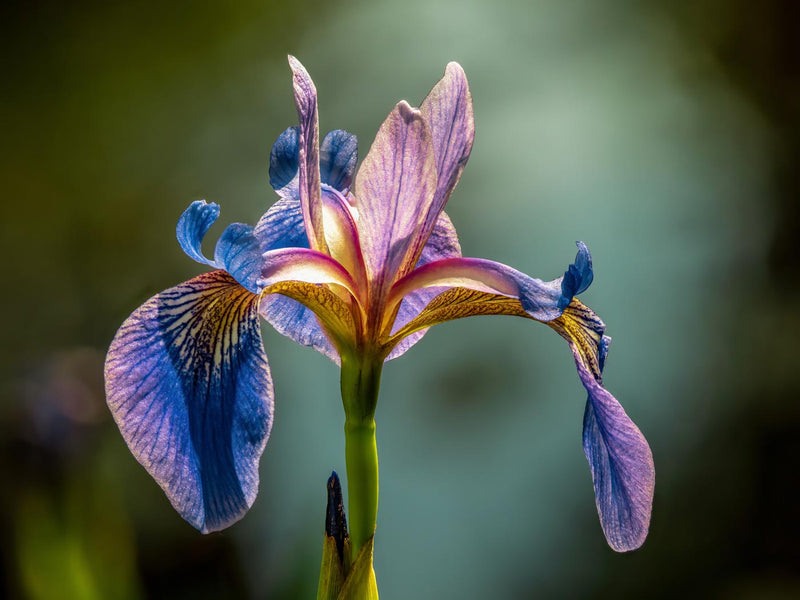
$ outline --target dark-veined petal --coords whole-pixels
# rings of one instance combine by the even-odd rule
[[[357,137],[343,130],[333,130],[326,135],[321,144],[319,153],[321,181],[339,191],[346,194],[350,190],[358,156]]]
[[[516,298],[527,313],[537,320],[548,321],[557,318],[579,290],[585,290],[592,277],[591,257],[585,244],[578,242],[578,253],[574,262],[568,269],[564,276],[547,282],[529,276],[503,264],[483,259],[467,258],[453,258],[436,261],[420,267],[396,283],[390,293],[388,305],[393,306],[410,291],[430,287],[443,287],[464,288]]]
[[[289,311],[285,313],[277,313],[274,305],[270,307],[271,324],[281,333],[304,345],[313,347],[340,365],[340,354],[355,346],[356,325],[353,316],[352,302],[347,302],[327,287],[303,281],[278,281],[265,288],[263,293],[279,296],[301,304],[319,320],[312,331],[305,324],[296,322],[296,313]],[[329,343],[320,345],[314,331],[321,330]],[[275,296],[266,296],[265,299],[270,298]],[[290,333],[284,331],[291,328]]]
[[[288,128],[279,135],[270,152],[270,164],[269,168],[270,184],[279,195],[285,198],[299,198],[299,191],[297,179],[299,160],[299,127],[294,126]]]
[[[333,130],[326,135],[320,146],[319,154],[321,183],[326,184],[345,194],[349,191],[357,160],[357,137],[343,130]],[[269,173],[271,186],[282,197],[299,199],[298,173],[299,161],[299,127],[293,126],[281,133],[271,149]]]
[[[458,63],[452,62],[447,65],[444,76],[434,87],[420,106],[420,112],[428,124],[431,132],[438,178],[435,197],[425,218],[422,235],[427,236],[432,229],[459,179],[471,152],[474,138],[474,120],[471,95],[465,73]]]
[[[573,300],[561,317],[547,324],[567,340],[574,356],[579,376],[589,395],[584,413],[583,436],[584,451],[591,468],[597,508],[604,533],[609,544],[615,551],[622,552],[638,549],[644,542],[649,529],[655,481],[653,457],[647,441],[616,399],[602,385],[601,375],[611,338],[603,335],[605,327],[597,315],[577,300]]]
[[[299,119],[298,144],[298,181],[300,201],[307,235],[312,249],[326,251],[323,229],[319,156],[319,132],[316,88],[304,67],[295,57],[289,56],[289,63],[293,74],[294,96]]]
[[[338,363],[338,353],[334,348],[341,350],[344,345],[351,345],[355,335],[355,322],[352,317],[346,324],[340,314],[360,310],[355,284],[346,269],[328,255],[308,249],[296,248],[286,248],[267,252],[264,256],[264,265],[259,285],[263,287],[265,294],[280,294],[303,304],[320,322],[312,325],[309,315],[296,312],[291,305],[264,303],[262,313],[277,330],[304,345],[312,346]],[[329,338],[327,343],[320,343],[319,333]],[[336,286],[339,295],[324,286]]]
[[[254,501],[258,488],[258,462],[270,433],[273,411],[273,387],[261,339],[256,296],[245,290],[224,271],[209,272],[156,295],[140,307],[123,323],[113,340],[106,359],[105,374],[107,402],[131,452],[163,488],[175,509],[191,524],[204,533],[224,528],[241,518]]]
[[[436,170],[430,131],[420,112],[402,100],[384,121],[356,176],[355,189],[355,202],[358,212],[358,226],[373,297],[378,304],[393,281],[412,269],[426,240],[419,238],[420,229],[433,201],[436,187]]]

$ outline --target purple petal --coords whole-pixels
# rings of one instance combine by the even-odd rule
[[[258,281],[258,285],[264,288],[281,281],[298,281],[315,284],[337,284],[348,290],[353,296],[357,296],[355,284],[347,270],[338,262],[326,254],[309,249],[299,248],[284,248],[266,252],[263,257],[261,276]]]
[[[421,114],[430,127],[438,177],[435,199],[426,217],[423,227],[423,236],[431,231],[438,217],[459,179],[471,152],[474,138],[474,121],[471,96],[465,73],[458,63],[452,62],[447,65],[444,76],[433,88],[420,107]]]
[[[326,247],[323,232],[323,221],[321,201],[321,186],[319,160],[319,142],[317,96],[314,84],[304,67],[295,57],[289,55],[289,62],[293,75],[295,101],[299,119],[298,158],[298,181],[301,206],[307,235],[312,249],[325,251]]]
[[[572,299],[573,283],[583,284],[583,280],[570,279],[570,285],[564,285],[565,276],[546,282],[529,276],[503,264],[483,259],[467,258],[451,258],[433,262],[416,269],[392,288],[388,304],[390,307],[410,292],[428,287],[445,288],[458,287],[517,298],[525,311],[534,318],[541,321],[550,321],[559,317]],[[586,246],[580,243],[576,262],[581,267],[584,278],[591,280],[591,262]],[[572,273],[575,269],[574,263],[566,273]]]
[[[257,296],[244,290],[225,271],[214,271],[199,276],[150,298],[123,323],[111,344],[105,366],[106,395],[111,412],[134,456],[163,488],[174,508],[191,524],[204,533],[225,528],[242,517],[254,501],[258,488],[258,462],[270,433],[273,411],[273,387],[261,339],[256,302]]]
[[[562,317],[547,324],[567,340],[574,357],[580,379],[588,393],[583,426],[583,447],[591,469],[597,507],[603,531],[610,546],[617,552],[633,551],[644,543],[649,528],[655,480],[655,474],[652,454],[645,438],[615,398],[602,385],[602,372],[611,339],[604,335],[605,325],[595,313],[576,299],[565,310]]]
[[[420,229],[433,201],[436,184],[435,163],[429,128],[419,112],[403,101],[398,104],[383,123],[356,177],[355,201],[358,212],[358,226],[373,297],[378,304],[393,281],[411,270],[426,240],[419,238]]]
[[[591,469],[598,511],[603,530],[610,547],[619,552],[634,550],[644,543],[649,528],[655,480],[655,475],[652,454],[644,437],[616,399],[590,374],[576,354],[579,375],[589,394],[584,416],[583,437],[584,450]]]

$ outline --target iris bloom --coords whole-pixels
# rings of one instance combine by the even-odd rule
[[[122,324],[108,351],[105,374],[108,405],[131,451],[164,490],[179,514],[203,533],[225,528],[243,516],[255,499],[258,486],[258,462],[271,430],[274,391],[260,335],[259,313],[281,333],[328,356],[340,365],[345,424],[351,542],[354,554],[372,538],[377,512],[377,463],[374,416],[382,364],[406,352],[432,325],[473,315],[512,315],[543,323],[567,340],[588,398],[583,421],[583,447],[590,464],[601,524],[609,544],[620,552],[641,546],[648,531],[654,483],[652,456],[646,441],[615,398],[602,386],[602,371],[610,340],[599,317],[576,298],[593,281],[591,258],[587,247],[579,241],[577,257],[562,277],[545,282],[493,261],[462,257],[455,229],[443,210],[471,153],[474,131],[471,97],[463,70],[453,62],[418,109],[400,101],[387,117],[356,174],[356,138],[343,130],[332,131],[319,143],[316,89],[301,63],[290,57],[299,124],[280,135],[270,155],[270,181],[280,198],[254,227],[233,223],[222,233],[211,260],[201,252],[201,241],[220,213],[217,205],[194,201],[178,221],[177,238],[190,258],[215,269],[150,298]]]

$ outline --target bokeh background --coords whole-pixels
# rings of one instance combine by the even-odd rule
[[[614,340],[605,380],[649,439],[656,459],[657,483],[651,536],[639,552],[617,556],[603,542],[580,438],[584,394],[565,343],[546,328],[508,318],[476,318],[435,328],[416,348],[386,368],[377,416],[382,484],[375,565],[383,598],[690,598],[779,599],[800,597],[800,408],[797,383],[800,126],[800,11],[792,0],[586,1],[543,0],[267,1],[230,3],[30,2],[2,8],[0,126],[3,282],[0,359],[0,597],[40,599],[234,598],[273,599],[313,598],[318,576],[327,478],[332,468],[345,471],[337,367],[263,326],[278,398],[275,428],[261,464],[262,491],[247,517],[225,532],[203,537],[182,521],[127,449],[103,404],[103,355],[119,323],[146,298],[203,270],[180,252],[174,237],[175,220],[190,202],[201,197],[222,204],[222,215],[210,238],[233,220],[254,223],[276,197],[268,185],[267,156],[274,138],[295,120],[286,53],[305,62],[319,89],[322,131],[343,127],[359,136],[362,157],[381,121],[399,98],[418,104],[452,59],[465,66],[474,96],[477,130],[474,153],[448,208],[467,255],[497,259],[543,279],[560,275],[583,239],[594,253],[596,282],[582,298],[603,317]]]

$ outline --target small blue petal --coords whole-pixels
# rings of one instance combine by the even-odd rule
[[[215,251],[215,260],[218,267],[223,268],[237,280],[240,284],[251,292],[258,293],[259,289],[256,283],[260,272],[262,251],[260,242],[256,236],[254,228],[245,224],[235,223],[228,226],[219,239]]]
[[[277,294],[264,296],[260,306],[261,315],[280,333],[302,345],[312,347],[338,364],[340,356],[323,331],[315,314],[302,304],[290,298]],[[299,198],[282,198],[269,209],[256,226],[255,235],[259,241],[262,252],[291,247],[310,248],[305,228]]]
[[[579,241],[575,243],[579,249],[575,261],[569,267],[562,280],[562,289],[563,297],[562,302],[566,301],[562,308],[569,304],[574,297],[588,289],[593,279],[593,275],[591,255],[586,245]]]
[[[264,214],[255,227],[255,235],[259,241],[262,253],[271,250],[293,247],[309,248],[309,244],[299,198],[294,197],[280,199]]]
[[[297,176],[299,165],[299,128],[295,126],[287,129],[278,137],[270,152],[270,164],[269,168],[270,182],[274,190],[284,197],[299,197]]]
[[[320,169],[321,181],[341,192],[346,192],[350,189],[358,157],[357,137],[343,130],[335,130],[327,133],[320,146]]]
[[[118,330],[107,355],[105,369],[106,393],[109,407],[132,453],[164,490],[173,506],[188,522],[204,533],[226,528],[244,515],[255,499],[259,485],[258,462],[269,435],[273,413],[273,387],[261,339],[257,308],[257,296],[246,291],[224,271],[211,271],[154,296],[132,314]]]
[[[220,208],[216,203],[207,203],[204,199],[193,202],[182,214],[177,224],[176,235],[181,247],[188,256],[199,263],[212,266],[216,266],[214,262],[208,259],[203,255],[201,247],[203,238],[219,216]]]

